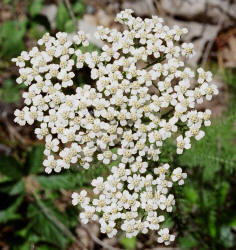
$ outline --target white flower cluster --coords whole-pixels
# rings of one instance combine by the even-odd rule
[[[112,174],[108,176],[105,181],[102,176],[92,181],[93,191],[96,197],[91,200],[87,197],[87,193],[84,189],[79,193],[72,193],[73,205],[79,204],[84,211],[80,214],[81,221],[86,224],[91,220],[99,220],[101,227],[101,232],[106,233],[110,238],[117,234],[117,224],[124,231],[127,237],[131,237],[136,236],[140,232],[145,234],[150,230],[159,230],[160,223],[164,221],[164,217],[160,212],[172,212],[175,201],[173,194],[167,194],[175,181],[180,185],[184,184],[184,180],[187,176],[186,173],[182,173],[182,169],[177,167],[170,176],[169,164],[165,164],[155,168],[147,174],[146,172],[147,162],[142,161],[142,157],[138,156],[136,160],[131,165],[131,170],[127,168],[125,163],[121,163],[117,166],[113,166],[111,170]],[[174,235],[169,235],[167,228],[159,231],[160,236],[158,242],[163,242],[167,245],[175,238]]]
[[[73,164],[78,164],[86,169],[96,161],[109,165],[113,161],[117,162],[117,166],[113,166],[106,180],[100,177],[92,181],[94,197],[91,201],[84,190],[72,195],[74,205],[78,204],[85,210],[80,215],[82,222],[86,223],[91,220],[99,220],[102,232],[113,238],[119,228],[123,230],[129,238],[141,232],[146,233],[150,230],[159,230],[158,242],[168,245],[175,238],[167,228],[159,229],[159,224],[164,221],[164,216],[160,215],[161,211],[171,212],[176,199],[169,192],[174,182],[182,185],[187,175],[178,167],[171,171],[168,164],[156,167],[164,141],[173,136],[176,140],[178,154],[191,147],[191,138],[200,139],[204,136],[202,125],[209,126],[211,111],[200,112],[195,109],[196,104],[202,103],[204,99],[209,100],[219,92],[212,82],[212,74],[199,68],[196,73],[198,83],[194,85],[194,72],[181,61],[182,56],[190,57],[194,55],[193,43],[178,45],[179,38],[188,31],[175,26],[171,29],[163,24],[163,20],[154,15],[151,19],[134,18],[130,9],[117,14],[117,21],[129,27],[122,32],[98,26],[97,36],[106,42],[100,55],[97,51],[82,53],[81,46],[88,46],[86,35],[81,31],[70,39],[66,33],[58,32],[55,38],[46,33],[38,42],[40,49],[34,47],[29,53],[24,52],[17,58],[13,59],[19,67],[20,77],[16,80],[29,86],[28,91],[23,94],[26,106],[21,110],[15,110],[15,121],[21,125],[32,124],[36,121],[41,125],[34,130],[39,139],[45,139],[45,152],[46,158],[43,163],[47,173],[53,171],[59,172],[63,169],[67,169]],[[74,85],[79,70],[84,67],[91,68],[91,84],[78,87]]]

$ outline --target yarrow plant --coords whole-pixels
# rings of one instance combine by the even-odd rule
[[[184,64],[183,58],[194,56],[193,43],[179,43],[181,36],[187,33],[187,29],[175,26],[171,29],[163,24],[163,20],[156,16],[144,19],[132,17],[132,10],[128,9],[117,14],[116,21],[128,27],[123,32],[98,26],[97,37],[105,42],[101,52],[84,52],[80,49],[89,45],[86,35],[81,31],[72,37],[65,33],[59,31],[54,38],[47,33],[38,41],[38,47],[32,48],[30,52],[22,52],[20,57],[12,59],[19,68],[20,75],[17,79],[17,83],[23,83],[28,86],[28,91],[23,94],[26,106],[21,110],[15,110],[15,121],[22,126],[36,122],[38,126],[35,130],[36,138],[45,140],[45,159],[43,163],[46,173],[59,172],[76,164],[86,169],[98,161],[106,165],[113,164],[107,177],[101,176],[92,180],[93,196],[84,190],[72,193],[72,204],[81,206],[80,220],[85,224],[92,220],[99,221],[102,233],[106,233],[111,238],[119,231],[123,231],[128,238],[153,230],[158,232],[157,241],[168,246],[176,237],[170,234],[168,228],[162,228],[161,223],[165,221],[164,214],[172,211],[175,204],[175,196],[170,192],[173,185],[183,185],[187,174],[182,172],[181,168],[159,163],[159,158],[162,153],[162,146],[170,136],[176,140],[177,154],[182,154],[185,149],[191,148],[191,140],[201,140],[205,134],[201,127],[210,125],[211,110],[201,112],[196,109],[196,104],[202,103],[204,99],[211,100],[212,96],[218,94],[217,86],[212,83],[212,74],[199,68],[196,73]],[[91,83],[76,88],[75,79],[83,67],[90,68]]]

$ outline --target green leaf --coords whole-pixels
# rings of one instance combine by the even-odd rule
[[[198,241],[192,236],[194,235],[189,234],[183,237],[180,237],[178,240],[179,245],[180,249],[187,250],[187,249],[191,249],[197,245],[198,243]]]
[[[212,238],[215,238],[217,233],[217,227],[216,222],[217,220],[215,211],[209,211],[208,222],[208,226],[209,232]]]
[[[42,145],[36,145],[38,146],[34,146],[30,152],[28,153],[26,162],[26,166],[24,166],[28,169],[26,169],[27,173],[34,174],[36,174],[42,168],[42,164],[44,157],[43,150],[44,152],[44,146]]]
[[[23,180],[21,180],[17,182],[12,188],[9,192],[8,194],[11,195],[16,195],[24,192],[25,188],[25,185]]]
[[[136,237],[128,238],[122,237],[120,240],[121,245],[126,249],[128,250],[132,250],[136,248],[136,244],[137,240]]]
[[[4,102],[9,103],[16,103],[20,98],[20,89],[24,87],[24,85],[19,85],[15,83],[14,83],[12,79],[7,79],[4,83],[3,87],[0,90],[0,97]]]
[[[1,50],[0,54],[4,57],[9,58],[11,58],[18,55],[23,49],[24,51],[24,46],[23,37],[26,31],[27,20],[25,19],[21,21],[5,21],[0,28],[0,41]]]
[[[197,204],[197,203],[199,200],[199,196],[198,192],[193,188],[195,187],[189,186],[185,186],[184,189],[184,194],[187,200],[193,204]]]
[[[58,248],[56,247],[52,247],[51,245],[49,246],[50,245],[39,243],[41,244],[37,244],[37,250],[46,250],[50,249],[51,250],[58,250]]]
[[[72,174],[62,174],[58,175],[42,176],[37,176],[36,179],[41,186],[46,189],[61,189],[59,188],[68,189],[72,189],[76,186],[76,182],[79,180]]]
[[[65,24],[65,29],[64,27],[65,31],[65,32],[70,33],[74,32],[75,31],[75,27],[73,21],[72,20],[68,20]]]
[[[14,235],[19,236],[25,238],[27,237],[29,232],[30,232],[30,227],[31,227],[30,223],[24,226],[24,227],[14,233],[16,234]]]
[[[99,47],[92,43],[91,44],[90,42],[88,47],[86,47],[86,51],[90,52],[97,51],[100,56],[101,54],[101,49]]]
[[[60,3],[58,7],[57,13],[56,16],[56,26],[58,30],[65,31],[65,26],[66,22],[70,20],[70,16],[68,11],[64,4],[62,3]]]
[[[9,220],[13,220],[21,218],[21,216],[20,215],[16,213],[17,208],[19,207],[22,201],[24,196],[22,195],[18,197],[12,205],[8,208],[4,210],[1,210],[0,213],[0,223],[5,223],[9,221]]]
[[[232,216],[231,221],[230,219],[229,226],[232,227],[236,227],[236,215]]]
[[[13,246],[13,250],[27,250],[31,249],[32,245],[32,242],[25,242],[21,245],[18,245],[14,247]]]
[[[40,237],[41,241],[44,241],[49,242],[57,246],[61,249],[65,249],[66,245],[68,241],[67,237],[63,233],[58,226],[56,222],[53,222],[50,218],[50,214],[54,214],[52,215],[57,217],[55,218],[61,223],[65,224],[66,222],[62,214],[58,212],[56,214],[55,208],[53,209],[44,202],[40,201],[47,209],[48,213],[43,212],[40,208],[33,204],[30,204],[27,214],[30,219],[31,219],[32,225],[32,230]]]
[[[96,166],[98,165],[92,165],[88,170],[82,169],[74,171],[66,171],[66,173],[60,173],[58,176],[57,174],[53,175],[47,175],[37,176],[36,179],[37,181],[43,188],[48,189],[58,189],[62,188],[67,189],[77,189],[83,187],[90,186],[91,179],[97,178],[99,176],[106,176],[108,172],[110,170],[108,166],[109,165]]]
[[[223,165],[224,167],[224,172],[228,172],[232,173],[236,166],[235,162],[236,158],[236,148],[233,144],[232,138],[236,137],[235,136],[235,130],[233,124],[235,118],[235,114],[233,110],[235,110],[235,104],[231,109],[232,111],[222,117],[221,116],[221,120],[217,120],[213,122],[212,126],[205,129],[206,134],[203,140],[197,141],[194,140],[191,142],[192,146],[190,150],[185,151],[182,155],[178,156],[178,160],[181,165],[189,166],[196,168],[196,175],[201,171],[203,172],[203,182],[209,183],[210,182],[214,183],[216,178]],[[205,150],[207,147],[207,151]]]
[[[205,189],[203,193],[203,201],[204,207],[208,210],[213,213],[215,208],[216,209],[217,209],[218,199],[218,197],[214,191],[212,190]]]
[[[72,7],[72,9],[75,14],[77,18],[81,18],[86,9],[86,5],[84,4],[82,0],[77,0],[76,2]]]
[[[46,31],[44,26],[33,21],[31,21],[30,30],[29,28],[28,34],[30,38],[35,39],[37,40],[41,38]]]
[[[31,1],[31,2],[29,6],[29,12],[32,17],[36,16],[41,10],[42,9],[43,1],[45,0],[35,0]]]
[[[7,193],[9,195],[16,195],[21,193],[24,192],[24,184],[23,180],[20,180],[16,182],[14,181],[5,181],[1,183],[0,184],[0,192],[5,193]]]
[[[219,201],[220,206],[222,206],[224,203],[226,199],[228,191],[230,186],[229,187],[229,183],[225,182],[224,183],[223,182],[220,190]]]
[[[174,223],[173,219],[169,216],[167,216],[169,215],[165,216],[165,220],[162,224],[162,228],[169,227],[167,228],[172,228],[174,224]]]
[[[16,159],[11,156],[6,156],[2,154],[0,154],[0,172],[4,175],[13,179],[18,179],[22,177],[22,168],[20,164]]]

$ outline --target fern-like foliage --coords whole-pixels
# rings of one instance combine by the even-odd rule
[[[235,202],[231,197],[235,197],[235,179],[234,175],[236,168],[236,157],[235,136],[236,132],[235,121],[236,118],[235,107],[230,107],[231,112],[214,121],[211,127],[208,127],[205,131],[206,135],[202,141],[192,141],[192,148],[180,156],[176,155],[172,156],[175,165],[181,165],[189,175],[186,185],[178,193],[180,207],[176,207],[177,214],[175,219],[178,223],[179,238],[178,242],[180,249],[202,249],[206,250],[211,249],[233,249],[234,239],[232,228],[236,225],[236,215],[234,210]]]
[[[235,112],[231,112],[225,115],[219,120],[213,121],[213,125],[205,130],[206,135],[203,140],[197,141],[192,142],[192,149],[188,150],[182,155],[178,157],[179,164],[186,166],[193,167],[197,167],[202,168],[203,172],[203,180],[213,180],[215,174],[220,172],[222,167],[227,173],[232,174],[236,167],[236,148],[234,139],[236,130],[235,124],[236,114]]]

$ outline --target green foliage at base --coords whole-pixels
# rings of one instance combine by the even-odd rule
[[[232,112],[227,115],[223,116],[220,121],[216,121],[211,127],[206,129],[206,135],[203,140],[193,143],[192,148],[176,159],[176,163],[184,167],[188,173],[188,180],[181,191],[177,195],[178,208],[176,212],[177,218],[177,231],[180,234],[178,240],[181,249],[232,249],[235,244],[235,234],[234,236],[236,212],[235,214],[236,201],[231,198],[236,196],[235,183],[236,155],[236,148],[234,144],[235,132],[234,121],[235,123],[236,114]]]
[[[74,172],[70,171],[64,174],[58,175],[46,175],[41,173],[43,157],[43,146],[39,145],[30,149],[22,163],[12,156],[0,155],[0,197],[1,201],[0,208],[0,225],[4,232],[4,238],[12,249],[22,250],[31,248],[28,247],[33,244],[38,249],[66,249],[69,243],[73,241],[73,231],[77,224],[78,210],[70,205],[71,201],[70,196],[64,211],[59,211],[56,201],[60,200],[62,195],[61,191],[70,190],[76,190],[87,185],[89,178],[83,175],[83,171],[78,171]],[[11,229],[4,230],[5,227]]]

